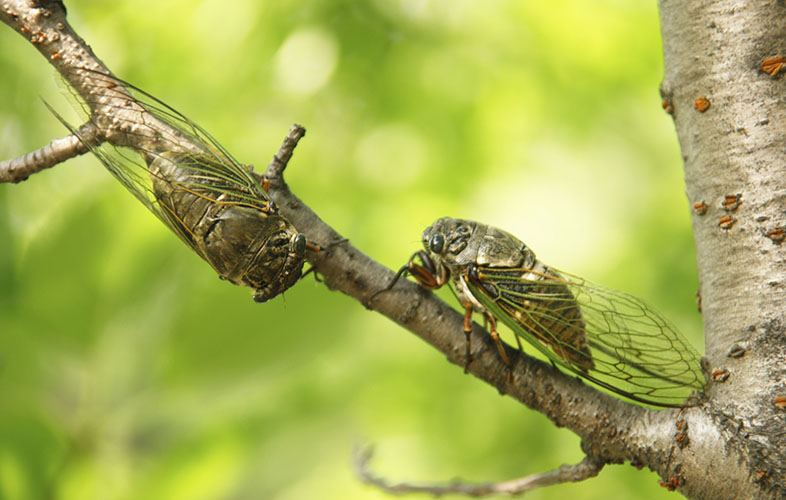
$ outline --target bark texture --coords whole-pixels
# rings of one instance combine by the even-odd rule
[[[786,214],[786,83],[780,75],[762,71],[762,63],[770,57],[785,55],[786,7],[783,1],[752,2],[660,0],[665,72],[662,88],[664,106],[671,111],[683,154],[687,195],[692,208],[706,342],[706,357],[715,382],[707,392],[711,399],[707,421],[722,442],[715,446],[719,463],[706,456],[708,486],[728,485],[718,490],[716,498],[783,498],[786,494],[786,414],[776,398],[786,395],[786,343],[784,335],[785,273],[786,251],[782,245]],[[692,496],[709,498],[715,495],[691,491]]]

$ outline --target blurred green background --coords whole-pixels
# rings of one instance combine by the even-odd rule
[[[113,3],[69,0],[70,22],[114,72],[174,106],[205,127],[242,161],[264,168],[293,121],[309,129],[287,172],[288,184],[310,206],[362,250],[395,269],[418,247],[421,230],[440,215],[471,218],[503,227],[527,242],[546,263],[645,298],[675,322],[702,352],[701,321],[695,305],[695,260],[677,140],[658,95],[662,61],[656,2],[559,0],[550,2],[454,0],[144,1]],[[506,480],[581,460],[578,438],[468,375],[415,336],[309,278],[269,304],[254,304],[249,291],[223,282],[129,194],[91,157],[86,155],[0,191],[0,499],[232,499],[389,498],[355,480],[349,463],[353,445],[376,443],[375,470],[394,480]],[[0,37],[0,158],[11,158],[45,144],[66,132],[38,98],[76,120],[46,61],[21,37],[2,25]],[[649,471],[610,465],[595,480],[538,490],[527,499],[673,498]]]

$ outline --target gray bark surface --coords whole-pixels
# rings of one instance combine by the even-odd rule
[[[660,1],[665,71],[662,92],[671,109],[684,160],[687,197],[691,205],[706,206],[692,211],[706,340],[706,360],[719,381],[708,388],[707,420],[701,434],[720,441],[702,440],[704,447],[694,439],[691,444],[707,469],[706,488],[686,488],[685,492],[694,498],[783,498],[786,494],[786,415],[775,399],[786,394],[786,375],[783,308],[785,303],[785,252],[779,236],[786,219],[786,107],[784,103],[786,80],[762,71],[762,60],[783,54],[786,29],[786,7],[782,1],[757,2],[713,1]],[[721,384],[719,374],[726,371],[729,376]],[[701,112],[702,97],[710,106]]]

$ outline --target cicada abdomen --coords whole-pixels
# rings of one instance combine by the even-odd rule
[[[77,69],[86,73],[87,89],[83,106],[102,134],[104,141],[99,144],[83,141],[117,179],[123,184],[223,278],[235,284],[253,288],[255,301],[262,302],[271,299],[293,285],[301,275],[307,244],[306,239],[279,211],[250,169],[238,162],[202,128],[166,104],[141,90],[108,74],[86,69]],[[73,133],[79,134],[74,128],[66,124]]]
[[[440,218],[423,232],[424,251],[417,252],[396,277],[408,272],[425,288],[434,289],[451,282],[466,313],[464,328],[469,340],[471,311],[480,312],[489,320],[491,334],[499,348],[503,361],[510,366],[496,331],[496,322],[501,321],[520,338],[527,341],[555,363],[609,390],[639,402],[666,407],[682,406],[693,391],[704,389],[705,379],[698,355],[687,340],[664,318],[636,297],[598,285],[544,265],[526,245],[513,235],[491,226],[467,220]],[[467,346],[467,361],[471,360]]]

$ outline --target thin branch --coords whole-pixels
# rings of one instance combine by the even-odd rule
[[[281,177],[283,172],[291,158],[294,150],[301,138],[303,138],[306,132],[304,127],[297,124],[293,124],[290,129],[287,135],[284,139],[277,152],[273,157],[267,168],[266,176]]]
[[[394,494],[427,493],[436,497],[448,494],[459,494],[474,497],[481,497],[500,494],[513,495],[522,494],[533,489],[568,482],[579,482],[597,476],[604,466],[605,462],[587,455],[580,463],[573,465],[564,465],[555,470],[507,481],[486,483],[470,483],[457,480],[446,484],[417,484],[404,482],[393,484],[383,477],[375,475],[368,467],[374,451],[370,446],[355,452],[353,461],[356,474],[364,483],[374,486],[387,493]]]
[[[65,137],[52,140],[49,144],[15,159],[0,161],[0,183],[18,183],[24,181],[31,175],[54,166],[69,159],[86,153],[89,149],[76,134],[70,134]],[[94,140],[98,132],[92,123],[87,123],[80,128],[80,135],[88,141]]]

